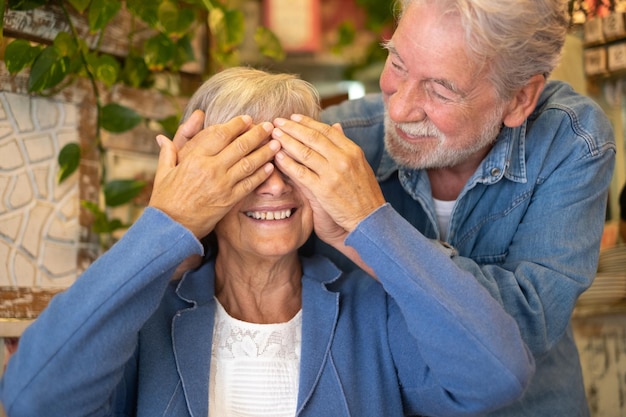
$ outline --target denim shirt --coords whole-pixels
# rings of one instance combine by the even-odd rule
[[[451,261],[473,274],[517,321],[523,336],[537,360],[537,372],[524,398],[512,406],[490,415],[546,417],[563,416],[588,416],[579,358],[569,324],[577,298],[594,281],[600,241],[604,225],[608,190],[612,175],[616,149],[611,124],[599,106],[590,99],[578,94],[567,84],[559,81],[548,81],[535,110],[521,126],[514,128],[504,127],[491,150],[465,185],[455,204],[450,218],[447,243],[460,254]],[[413,170],[399,167],[384,149],[384,106],[380,93],[327,108],[321,116],[326,123],[341,122],[345,135],[361,146],[377,177],[387,201],[427,238],[438,240],[440,236],[428,176],[424,170]],[[344,268],[354,267],[330,248],[317,240],[314,249],[328,255]]]

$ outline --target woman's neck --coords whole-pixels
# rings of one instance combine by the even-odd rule
[[[215,295],[229,315],[239,320],[254,323],[280,323],[288,321],[296,315],[301,308],[301,281],[302,273],[300,261],[297,255],[273,259],[246,259],[242,257],[222,256],[218,253],[215,265]]]

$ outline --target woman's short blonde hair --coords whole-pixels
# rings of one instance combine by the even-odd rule
[[[233,67],[218,72],[201,85],[189,100],[183,115],[181,122],[185,121],[195,109],[199,109],[205,111],[205,127],[210,125],[223,123],[238,115],[250,115],[255,123],[272,120],[278,117],[288,117],[292,114],[297,113],[318,119],[320,111],[320,101],[318,92],[313,85],[292,74],[280,73],[272,73],[247,67]]]

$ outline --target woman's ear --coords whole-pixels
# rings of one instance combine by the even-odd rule
[[[517,92],[508,103],[508,109],[503,118],[503,123],[508,127],[516,127],[521,125],[532,112],[535,108],[538,100],[545,85],[547,79],[542,75],[539,74],[534,76],[521,88]]]

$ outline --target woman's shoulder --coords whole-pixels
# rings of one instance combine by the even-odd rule
[[[361,269],[355,269],[348,272],[343,271],[338,267],[329,259],[323,256],[317,255],[305,258],[302,258],[304,275],[303,279],[312,280],[322,284],[322,288],[332,292],[339,293],[343,300],[353,299],[363,301],[367,300],[372,301],[386,296],[386,293],[380,283]]]

